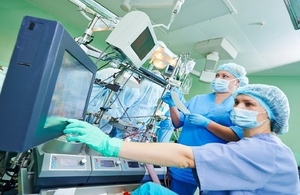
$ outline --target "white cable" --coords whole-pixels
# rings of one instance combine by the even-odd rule
[[[86,13],[86,12],[81,9],[81,10],[78,11],[89,21],[91,21],[93,19],[89,17]]]

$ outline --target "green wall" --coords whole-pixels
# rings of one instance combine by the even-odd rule
[[[64,18],[58,18],[55,16],[50,14],[45,10],[43,10],[24,0],[1,0],[0,9],[0,16],[1,20],[0,31],[0,65],[4,66],[8,66],[14,47],[16,41],[20,26],[24,16],[30,16],[42,18],[52,20],[59,21],[70,34],[73,37],[78,37],[83,35],[85,29],[88,25],[89,21],[80,14],[78,20],[82,20],[86,21],[86,25],[80,28],[76,28],[72,25],[64,20]],[[96,39],[93,41],[99,49],[103,49],[107,46],[105,42]],[[107,37],[109,32],[102,32],[102,35],[97,34],[96,37]],[[68,0],[61,0],[66,2],[72,4]],[[71,11],[76,11],[76,7],[74,5],[74,10],[68,10]],[[105,63],[99,63],[98,66],[99,66]],[[75,18],[73,22],[76,22],[76,18]],[[48,3],[52,3],[49,0]],[[96,61],[95,59],[92,60]]]
[[[1,20],[0,31],[0,65],[4,66],[8,66],[16,40],[18,33],[23,17],[27,15],[36,17],[45,18],[52,20],[58,20],[58,19],[44,11],[39,9],[31,4],[24,0],[1,0],[0,9],[0,16]],[[68,26],[68,24],[61,22],[67,28],[70,33],[78,32],[79,33],[78,29],[74,29],[72,26]]]

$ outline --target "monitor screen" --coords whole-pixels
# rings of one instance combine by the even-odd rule
[[[84,111],[87,95],[89,90],[90,83],[93,77],[92,72],[87,71],[83,64],[74,57],[67,51],[65,51],[63,57],[61,66],[55,86],[44,128],[56,128],[60,129],[65,127],[65,118],[74,118],[81,119]],[[62,127],[58,125],[61,123]]]
[[[150,19],[146,13],[139,11],[131,11],[124,16],[113,30],[109,35],[105,41],[116,50],[125,59],[132,65],[137,68],[140,68],[151,56],[157,47],[157,39]]]
[[[143,60],[146,56],[155,46],[155,44],[152,36],[148,27],[137,37],[137,38],[131,45],[132,48],[139,58],[141,60]]]
[[[168,65],[165,70],[165,71],[164,75],[169,76],[171,76],[175,68],[174,66],[170,65]]]
[[[85,114],[97,68],[96,66],[59,22],[27,16],[25,16],[22,22],[14,49],[0,95],[0,150],[5,151],[22,152],[45,142],[63,135],[63,130],[67,124],[67,118],[83,119]]]

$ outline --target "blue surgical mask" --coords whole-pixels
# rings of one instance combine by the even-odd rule
[[[244,129],[249,129],[257,127],[263,124],[266,120],[259,122],[257,122],[257,118],[258,114],[263,113],[265,112],[260,112],[251,110],[247,110],[238,108],[233,108],[233,109],[230,114],[230,118],[233,123],[238,126]]]
[[[211,83],[211,87],[213,91],[218,92],[229,92],[228,86],[230,82],[230,81],[218,78],[215,78]]]

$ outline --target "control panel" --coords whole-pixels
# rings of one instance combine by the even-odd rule
[[[49,166],[49,170],[86,170],[86,166],[87,160],[86,156],[76,155],[67,155],[55,154],[51,154]]]

